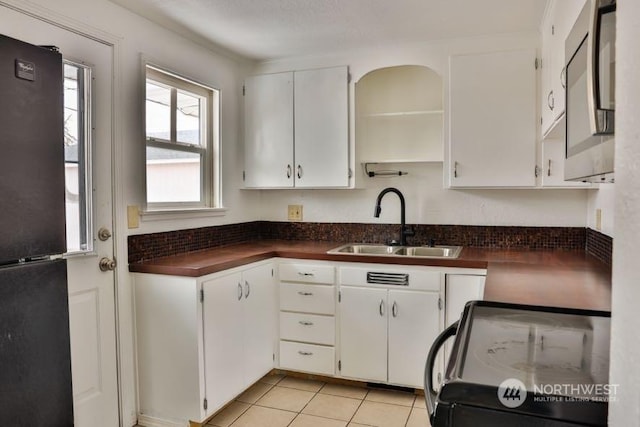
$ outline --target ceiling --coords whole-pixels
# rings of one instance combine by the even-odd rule
[[[277,0],[110,0],[166,27],[194,36],[247,58],[263,60],[305,55],[323,54],[338,50],[348,50],[404,43],[423,42],[442,39],[538,30],[547,0]]]

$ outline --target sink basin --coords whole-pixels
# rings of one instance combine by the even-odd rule
[[[367,244],[349,244],[333,249],[327,253],[355,254],[368,255],[390,255],[394,254],[404,247],[383,245]]]
[[[397,252],[398,255],[421,257],[454,258],[457,258],[462,250],[462,246],[439,246],[429,247],[423,246],[425,247],[403,247],[399,250]]]
[[[432,247],[424,246],[394,246],[370,244],[347,244],[326,252],[330,254],[369,255],[401,257],[447,258],[457,258],[462,250],[462,246],[436,246]]]

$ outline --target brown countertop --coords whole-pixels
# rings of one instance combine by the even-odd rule
[[[274,257],[351,262],[357,262],[488,269],[484,297],[488,300],[527,304],[602,310],[611,310],[611,269],[583,252],[555,251],[501,250],[477,248],[465,248],[457,259],[401,258],[385,256],[363,256],[326,254],[327,251],[344,243],[337,242],[283,241],[267,240],[215,248],[143,262],[129,264],[129,271],[135,272],[197,277],[254,262]]]

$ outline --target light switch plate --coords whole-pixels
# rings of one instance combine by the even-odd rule
[[[127,218],[128,228],[131,229],[135,228],[139,228],[139,207],[136,205],[129,205],[131,206],[127,206]]]
[[[302,221],[302,217],[303,205],[288,205],[288,220],[291,221]]]

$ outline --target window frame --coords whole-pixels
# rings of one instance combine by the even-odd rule
[[[78,105],[82,111],[77,112],[81,123],[78,130],[82,135],[83,152],[81,157],[79,150],[78,165],[78,174],[83,173],[84,177],[84,184],[79,190],[79,224],[82,228],[80,230],[80,244],[84,238],[86,247],[73,250],[67,249],[64,255],[65,258],[95,254],[95,244],[94,225],[95,219],[93,183],[94,178],[93,155],[94,134],[93,129],[94,118],[93,93],[93,67],[83,62],[63,57],[63,66],[68,65],[81,70],[82,81],[78,80]],[[65,183],[65,193],[69,192]],[[81,199],[84,191],[84,201]]]
[[[143,77],[143,94],[142,99],[143,111],[144,169],[144,209],[143,214],[150,214],[154,219],[158,219],[156,214],[167,212],[172,213],[202,211],[223,211],[220,187],[220,90],[177,73],[165,67],[143,59],[142,73]],[[198,154],[201,162],[200,169],[200,200],[192,202],[149,202],[147,187],[147,158],[146,151],[148,147]],[[170,140],[153,137],[147,137],[146,121],[147,117],[147,92],[146,87],[149,80],[155,84],[169,88],[171,92],[169,129],[170,133]],[[177,141],[177,116],[176,112],[177,96],[179,92],[192,96],[196,96],[202,100],[200,111],[200,145]]]

